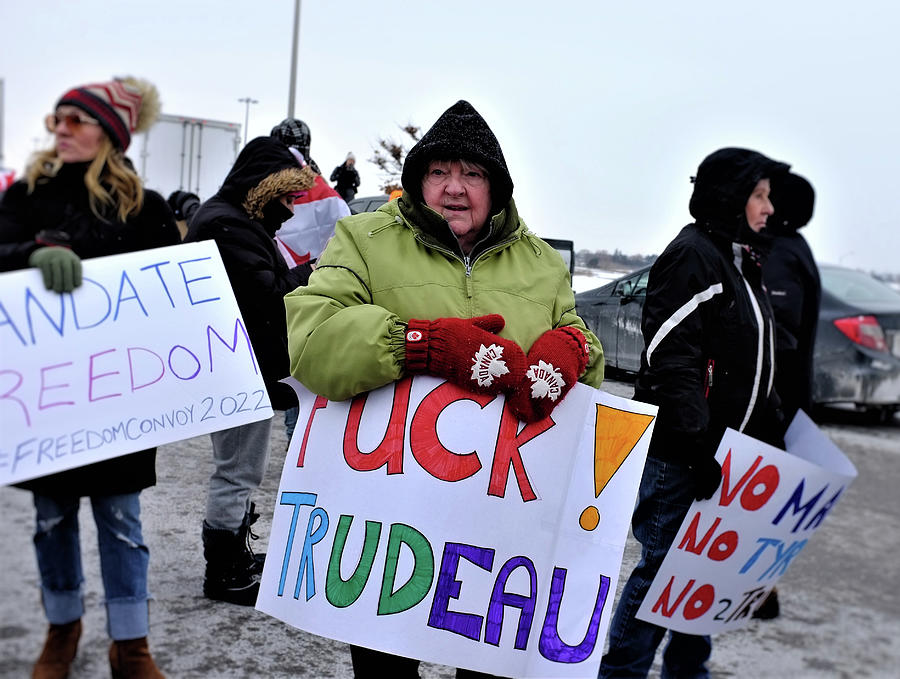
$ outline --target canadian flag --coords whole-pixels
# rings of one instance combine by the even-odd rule
[[[10,187],[14,181],[15,177],[15,170],[9,169],[0,168],[0,192],[4,191]]]
[[[328,241],[334,233],[336,220],[351,214],[346,202],[327,183],[321,175],[316,175],[314,186],[294,201],[294,216],[282,224],[281,228],[276,232],[275,241],[282,255],[291,267],[318,259]]]

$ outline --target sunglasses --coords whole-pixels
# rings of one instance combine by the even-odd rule
[[[65,122],[68,129],[74,133],[78,131],[82,125],[99,125],[98,121],[84,114],[76,113],[58,114],[60,113],[51,113],[46,116],[45,121],[46,128],[49,132],[53,133],[62,122]]]

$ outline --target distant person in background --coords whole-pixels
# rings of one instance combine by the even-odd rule
[[[773,389],[774,317],[763,287],[759,248],[763,241],[760,235],[774,209],[769,199],[770,188],[790,167],[748,149],[724,148],[704,158],[698,169],[688,209],[696,221],[684,227],[651,266],[642,323],[645,345],[633,398],[659,407],[632,521],[633,534],[642,546],[641,559],[626,583],[611,620],[608,651],[603,657],[598,677],[646,677],[667,629],[635,617],[693,501],[712,498],[721,483],[722,469],[714,454],[727,427],[783,448],[783,423]],[[662,677],[709,678],[706,664],[712,649],[710,637],[672,631],[662,656]]]
[[[202,205],[191,221],[186,241],[215,240],[232,287],[273,408],[281,411],[297,404],[293,390],[278,381],[289,375],[284,295],[307,282],[312,267],[308,263],[289,267],[275,245],[274,234],[292,214],[295,193],[310,189],[314,183],[312,169],[300,167],[294,155],[282,143],[269,137],[260,137],[250,141],[239,154],[219,191]],[[209,483],[206,516],[201,529],[206,566],[202,593],[208,598],[248,606],[255,605],[265,555],[254,555],[249,546],[250,527],[258,517],[250,495],[261,483],[268,463],[271,418],[211,433],[214,467]]]
[[[200,206],[200,199],[196,194],[179,190],[170,194],[167,201],[174,215],[182,240],[185,236],[191,219]]]
[[[334,233],[336,221],[351,214],[348,205],[323,178],[317,166],[310,156],[311,133],[307,123],[295,118],[287,118],[273,128],[270,135],[292,149],[301,165],[307,164],[315,173],[315,185],[294,200],[294,215],[284,223],[275,235],[276,244],[290,266],[314,263]],[[289,444],[295,428],[299,412],[297,406],[286,409],[284,415],[285,433]]]
[[[355,158],[354,153],[350,152],[343,163],[335,168],[330,176],[330,180],[336,183],[334,188],[341,197],[348,203],[355,197],[360,181],[359,175],[355,167]]]
[[[771,248],[763,266],[763,277],[774,313],[776,325],[776,360],[775,389],[781,399],[786,421],[790,422],[799,409],[811,415],[813,404],[813,360],[821,294],[821,282],[812,252],[803,236],[798,231],[812,219],[815,197],[814,189],[806,179],[793,173],[789,173],[773,184],[770,196],[775,212],[767,221],[766,234],[771,238]],[[773,588],[767,597],[753,612],[753,617],[759,619],[774,619],[781,613],[777,589]]]
[[[52,148],[35,154],[22,179],[11,186],[0,202],[0,272],[33,267],[40,268],[46,287],[62,294],[82,285],[82,259],[125,253],[176,244],[181,241],[170,209],[160,194],[145,189],[124,155],[133,133],[149,129],[160,111],[158,90],[151,84],[131,77],[82,86],[64,92],[45,122],[55,141]],[[75,658],[85,612],[78,514],[81,497],[89,497],[96,526],[110,639],[109,660],[113,678],[162,678],[148,649],[149,607],[148,575],[149,551],[143,539],[140,512],[140,490],[156,484],[155,447],[21,483],[33,492],[36,517],[34,544],[41,585],[41,600],[49,625],[47,639],[31,675],[36,679],[64,678]]]

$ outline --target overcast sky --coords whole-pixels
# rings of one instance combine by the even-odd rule
[[[900,174],[900,7],[891,2],[786,1],[566,2],[477,0],[390,2],[305,0],[302,5],[296,112],[312,129],[312,155],[326,175],[353,150],[362,179],[360,195],[377,193],[381,177],[368,160],[379,136],[403,137],[397,127],[411,121],[426,129],[457,99],[469,99],[500,139],[515,185],[514,195],[524,220],[541,236],[574,239],[577,248],[657,254],[688,220],[689,179],[704,156],[721,146],[745,146],[790,163],[813,183],[817,192],[816,216],[804,232],[819,261],[900,274],[900,210],[897,203]],[[41,121],[65,89],[127,73],[148,79],[159,87],[165,112],[244,123],[245,106],[236,100],[249,96],[260,102],[250,107],[249,137],[265,134],[287,114],[294,0],[113,2],[90,0],[0,0],[0,78],[5,79],[4,164],[21,171],[30,152],[49,143]]]

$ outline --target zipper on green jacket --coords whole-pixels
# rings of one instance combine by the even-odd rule
[[[513,236],[490,247],[481,252],[473,259],[466,255],[460,256],[458,253],[435,242],[428,242],[421,235],[417,229],[410,227],[416,240],[426,247],[449,255],[464,265],[467,298],[471,299],[474,293],[471,278],[472,270],[476,261],[485,255],[496,251],[514,242],[521,237],[525,237],[525,231],[519,236]],[[376,231],[374,230],[369,232],[370,237]],[[400,218],[405,222],[405,218],[401,214]],[[377,230],[379,231],[388,227],[384,226]],[[481,241],[472,248],[474,250]]]

